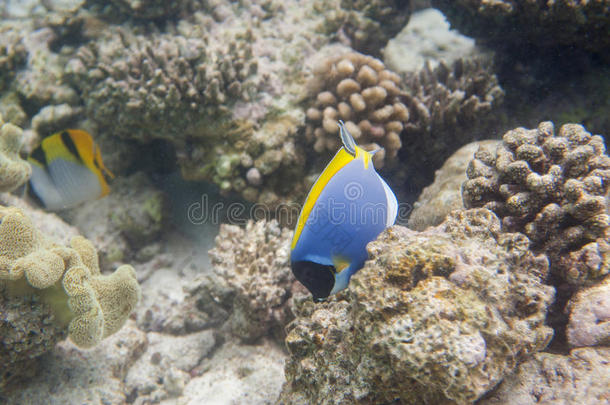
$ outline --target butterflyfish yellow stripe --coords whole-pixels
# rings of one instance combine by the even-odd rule
[[[60,134],[55,134],[44,139],[41,143],[41,147],[44,154],[46,158],[46,164],[50,163],[56,159],[61,159],[72,162],[82,164],[80,156],[76,155],[70,151],[63,141]]]
[[[112,179],[114,176],[104,165],[101,158],[101,153],[99,147],[94,142],[90,134],[82,130],[68,130],[71,137],[79,152],[86,167],[96,175],[102,188],[102,192],[101,196],[105,196],[111,191],[102,172],[103,171],[107,173]]]

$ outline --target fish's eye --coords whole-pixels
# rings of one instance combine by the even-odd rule
[[[309,261],[298,261],[290,263],[293,273],[299,282],[300,282],[310,291],[313,296],[314,301],[319,302],[324,301],[324,299],[328,297],[334,286],[335,280],[335,268],[331,265],[324,265]]]

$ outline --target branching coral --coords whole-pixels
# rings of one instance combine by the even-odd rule
[[[82,347],[90,347],[96,345],[103,338],[115,333],[123,324],[139,299],[140,291],[133,268],[125,264],[109,275],[102,275],[99,268],[97,252],[91,243],[83,237],[77,236],[72,239],[70,248],[60,246],[49,240],[37,230],[20,209],[0,207],[0,285],[7,291],[14,295],[28,297],[34,294],[50,307],[56,320],[60,326],[68,326],[69,336],[74,343]]]
[[[222,225],[216,240],[216,247],[209,252],[212,261],[214,274],[202,277],[189,288],[189,305],[204,314],[194,315],[207,318],[211,322],[227,321],[226,325],[231,333],[246,341],[252,341],[266,335],[282,338],[284,334],[283,328],[292,318],[289,303],[295,281],[291,273],[289,259],[292,233],[289,229],[280,227],[276,221],[248,222],[245,229],[235,225]]]
[[[400,135],[406,122],[409,118],[409,112],[401,100],[399,86],[400,78],[397,74],[387,70],[381,61],[370,56],[353,52],[326,60],[317,67],[311,86],[311,91],[315,98],[314,105],[307,110],[308,125],[306,135],[311,142],[315,140],[314,149],[319,152],[326,151],[335,152],[340,146],[339,129],[337,123],[339,119],[345,121],[347,128],[361,147],[371,150],[383,148],[372,157],[376,166],[381,167],[386,161],[390,162],[394,161],[401,146]]]
[[[605,152],[604,139],[600,136],[590,134],[582,126],[574,124],[563,125],[556,135],[552,122],[543,122],[535,129],[518,128],[505,133],[501,146],[494,152],[481,149],[475,155],[468,168],[468,179],[463,186],[463,199],[466,207],[487,207],[502,218],[503,226],[509,232],[519,231],[524,233],[532,240],[534,250],[548,254],[554,272],[570,283],[578,285],[598,279],[610,272],[610,247],[609,242],[610,220],[606,198],[610,179],[610,159]]]
[[[477,139],[481,132],[499,119],[494,113],[502,102],[504,93],[491,69],[491,64],[485,60],[471,59],[462,59],[449,66],[442,62],[434,70],[427,65],[417,73],[408,73],[405,78],[406,88],[404,99],[410,113],[410,120],[405,126],[402,149],[400,153],[400,159],[405,162],[409,179],[417,178],[423,167],[428,173],[430,168],[439,168],[450,155],[461,146]],[[420,187],[428,182],[423,181]]]
[[[465,34],[499,46],[521,46],[525,43],[543,47],[566,45],[601,53],[607,52],[610,47],[610,38],[607,33],[610,28],[610,4],[607,0],[589,1],[560,0],[543,2],[526,0],[432,0],[433,6],[439,8],[447,17],[452,25]]]
[[[19,154],[22,144],[22,139],[23,131],[18,127],[10,123],[4,123],[0,115],[0,192],[10,191],[18,187],[26,182],[30,176],[32,170],[29,164],[20,157]]]
[[[135,35],[127,30],[123,30],[99,42],[80,48],[77,58],[71,60],[66,67],[66,79],[82,92],[86,101],[88,115],[103,126],[112,122],[113,131],[119,136],[145,141],[155,137],[163,137],[176,142],[185,142],[189,136],[194,136],[209,124],[215,114],[227,112],[227,106],[238,100],[248,99],[255,83],[253,79],[257,68],[250,45],[252,31],[246,31],[223,44],[208,43],[208,38],[187,38],[181,35],[162,34],[146,36]]]
[[[7,87],[18,68],[25,64],[27,55],[27,51],[23,43],[23,39],[18,30],[14,27],[10,25],[7,27],[0,28],[0,91],[3,91]]]
[[[318,7],[321,13],[325,14],[327,21],[323,29],[329,31],[338,30],[349,39],[349,45],[358,51],[378,56],[388,40],[394,37],[407,23],[411,14],[410,0],[337,0],[332,2],[327,1],[319,2]]]
[[[288,326],[287,346],[291,356],[286,365],[287,381],[279,401],[289,403],[440,403],[448,398],[459,403],[472,403],[497,384],[519,364],[547,345],[553,332],[544,324],[547,308],[553,300],[553,288],[542,284],[548,270],[548,262],[544,255],[534,256],[529,250],[529,240],[521,233],[501,233],[500,220],[489,210],[476,209],[452,214],[438,227],[419,233],[397,226],[385,230],[377,240],[368,245],[370,260],[352,279],[347,291],[322,304],[301,300],[296,302],[297,319]]]

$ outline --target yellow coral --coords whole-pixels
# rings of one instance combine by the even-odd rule
[[[24,284],[24,278],[31,289],[35,289],[56,310],[57,318],[69,323],[68,329],[71,340],[80,347],[92,347],[102,339],[112,334],[120,329],[140,298],[140,290],[134,269],[128,265],[121,266],[112,275],[101,275],[97,253],[92,243],[80,235],[72,239],[70,248],[57,245],[49,241],[36,229],[20,209],[0,207],[0,281],[5,280]]]
[[[10,191],[18,187],[27,181],[31,174],[31,168],[29,164],[20,158],[19,154],[22,144],[22,129],[10,123],[4,123],[0,115],[0,192]]]

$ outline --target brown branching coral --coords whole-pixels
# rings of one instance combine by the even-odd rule
[[[317,67],[311,88],[315,98],[314,105],[307,110],[307,123],[306,136],[311,141],[315,141],[314,148],[317,152],[327,151],[334,152],[340,147],[339,129],[337,125],[338,120],[342,120],[359,145],[369,150],[383,148],[372,157],[376,166],[381,167],[386,162],[394,161],[401,146],[400,134],[409,117],[409,111],[401,100],[400,79],[399,75],[386,69],[381,61],[370,56],[354,52],[337,57],[330,58]]]
[[[207,39],[189,38],[179,35],[161,34],[144,37],[123,30],[102,42],[92,43],[80,49],[77,58],[71,60],[66,67],[66,79],[83,93],[88,115],[103,126],[111,123],[115,135],[143,140],[150,139],[152,135],[165,137],[177,142],[206,125],[204,121],[215,114],[228,112],[227,105],[238,100],[249,100],[251,87],[255,85],[251,79],[256,72],[257,64],[252,58],[252,51],[249,45],[251,32],[247,31],[224,44],[208,44]]]
[[[610,26],[610,2],[606,0],[584,1],[559,0],[555,1],[509,0],[433,0],[432,4],[445,14],[452,25],[465,34],[502,47],[508,44],[518,47],[526,43],[542,47],[566,45],[602,53],[610,48],[610,37],[608,33]]]
[[[556,135],[552,122],[543,122],[535,129],[517,128],[506,133],[501,144],[494,153],[480,148],[468,168],[468,179],[463,185],[463,199],[466,207],[486,207],[502,218],[504,229],[509,232],[518,231],[525,233],[532,240],[534,250],[546,253],[550,258],[553,272],[572,284],[580,285],[598,279],[610,272],[610,222],[607,199],[610,177],[610,158],[606,155],[603,137],[589,134],[581,125],[571,124],[563,125]]]
[[[504,93],[491,69],[491,65],[486,60],[472,59],[462,59],[449,66],[442,62],[433,70],[428,64],[418,72],[405,76],[406,88],[404,99],[410,113],[410,120],[405,126],[401,159],[407,164],[410,178],[417,171],[439,168],[450,155],[462,146],[477,139],[475,128],[480,132],[499,119],[494,112],[502,102]]]
[[[379,56],[383,47],[387,44],[388,40],[392,38],[408,23],[411,13],[410,0],[335,0],[331,1],[323,0],[316,0],[314,4],[314,9],[324,16],[325,22],[318,28],[330,36],[338,36],[343,43],[358,51],[372,55]]]

